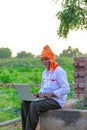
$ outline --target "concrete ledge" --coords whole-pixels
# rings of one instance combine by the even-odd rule
[[[21,118],[15,118],[15,119],[3,122],[0,123],[0,127],[10,125],[10,124],[14,124],[18,122],[21,122]]]
[[[83,110],[71,109],[61,109],[59,110],[49,111],[45,113],[41,114],[40,121],[40,126],[41,124],[40,128],[42,128],[39,130],[87,130],[87,110]]]

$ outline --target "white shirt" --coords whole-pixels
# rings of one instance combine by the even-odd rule
[[[68,92],[70,91],[70,87],[68,83],[67,76],[66,72],[65,71],[62,67],[58,66],[53,72],[49,71],[46,69],[45,70],[42,75],[42,79],[41,88],[39,92],[44,93],[53,93],[57,96],[55,97],[50,97],[55,100],[59,103],[61,107],[63,107],[66,101]]]

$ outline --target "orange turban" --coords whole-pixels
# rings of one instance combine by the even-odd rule
[[[46,45],[43,49],[42,53],[41,54],[41,58],[49,58],[50,60],[50,70],[53,71],[58,65],[59,64],[55,62],[55,55],[54,54],[48,45]]]

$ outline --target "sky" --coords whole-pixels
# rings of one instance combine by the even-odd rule
[[[23,51],[30,52],[35,55],[40,55],[42,50],[44,46],[48,44],[54,52],[54,53],[58,55],[64,50],[68,48],[68,46],[71,46],[73,48],[78,48],[80,52],[87,53],[87,46],[86,48],[87,40],[87,31],[71,31],[68,36],[67,39],[59,38],[57,34],[58,27],[59,25],[59,21],[56,17],[56,13],[61,9],[60,3],[55,3],[55,0],[54,1],[52,0],[0,0],[0,48],[2,47],[11,49],[13,57],[14,55],[15,57],[17,53]]]

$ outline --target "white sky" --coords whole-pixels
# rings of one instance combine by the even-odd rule
[[[72,48],[79,48],[80,51],[84,53],[87,53],[87,46],[86,48],[87,42],[87,30],[86,32],[82,31],[76,31],[78,32],[71,31],[69,34],[67,39],[62,39],[64,38],[59,39],[57,34],[57,30],[59,21],[57,19],[55,15],[59,11],[60,7],[58,2],[58,4],[55,4],[55,2],[51,0],[0,0],[0,48],[3,47],[7,47],[11,49],[13,56],[15,56],[17,52],[23,51],[30,52],[33,54],[37,55],[40,54],[43,48],[43,46],[48,44],[51,47],[55,54],[59,55],[62,51],[63,50],[68,48],[68,46],[72,46]]]

